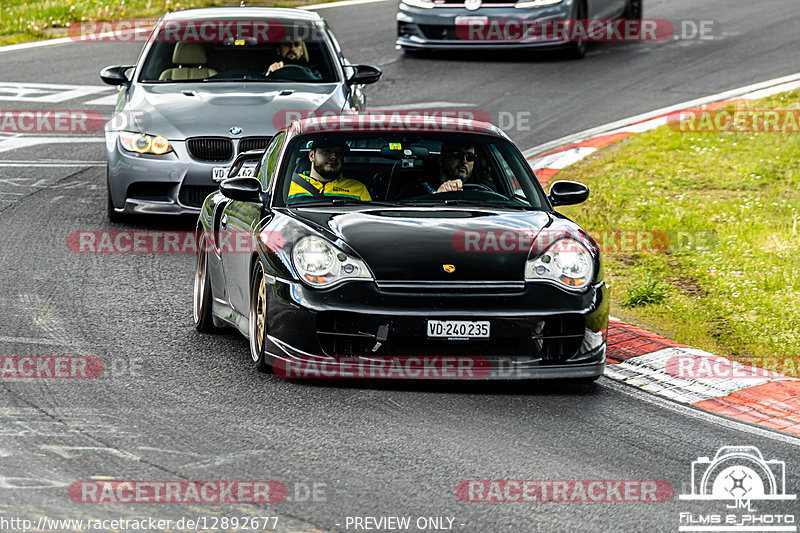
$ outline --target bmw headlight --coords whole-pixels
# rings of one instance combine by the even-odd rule
[[[122,131],[119,134],[120,141],[123,148],[128,151],[144,154],[146,153],[160,155],[173,151],[167,139],[161,136],[154,136],[141,133]]]
[[[327,287],[348,280],[373,280],[372,276],[364,262],[346,254],[325,240],[314,236],[309,236],[301,239],[295,244],[292,250],[293,263],[301,279],[313,287]]]
[[[585,245],[573,238],[564,238],[555,242],[542,254],[536,258],[526,262],[525,269],[525,281],[554,281],[566,288],[573,290],[583,289],[592,282],[595,272],[594,258]]]

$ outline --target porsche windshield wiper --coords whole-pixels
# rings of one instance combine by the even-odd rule
[[[305,202],[287,205],[287,207],[295,208],[302,207],[338,206],[353,206],[357,205],[366,207],[375,206],[387,206],[396,207],[402,205],[393,202],[371,201],[362,201],[353,199],[337,198],[329,198],[329,199],[310,202]]]
[[[532,210],[532,207],[511,203],[504,203],[496,202],[458,199],[432,200],[419,200],[412,202],[401,203],[402,206],[430,206],[434,205],[445,206],[468,206],[492,208],[505,208],[519,210]]]

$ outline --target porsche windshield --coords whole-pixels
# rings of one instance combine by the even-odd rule
[[[371,202],[405,206],[454,205],[496,207],[539,210],[546,204],[541,189],[527,163],[508,140],[486,135],[447,133],[417,134],[345,133],[321,134],[301,135],[293,140],[286,153],[282,185],[282,196],[287,206],[316,205],[344,205]]]
[[[166,25],[154,34],[150,48],[143,65],[139,81],[151,83],[242,81],[328,83],[338,81],[338,75],[323,36],[319,31],[307,31],[314,39],[273,35],[251,32],[246,35],[233,32],[203,32],[203,26],[195,32],[185,31],[188,24],[184,23],[174,32]],[[210,34],[208,40],[201,37]]]

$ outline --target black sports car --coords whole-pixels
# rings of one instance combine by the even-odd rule
[[[228,174],[234,176],[247,159],[258,161],[254,177],[232,177],[221,183],[219,192],[205,199],[198,224],[199,249],[194,287],[194,319],[197,330],[205,333],[224,326],[235,327],[250,340],[251,357],[260,371],[271,368],[284,377],[353,377],[490,379],[573,378],[592,381],[604,372],[609,302],[598,245],[582,228],[554,210],[554,206],[580,203],[588,197],[589,188],[574,182],[555,182],[547,196],[523,156],[503,132],[487,123],[408,116],[355,115],[301,120],[289,124],[277,134],[265,152],[242,153]]]

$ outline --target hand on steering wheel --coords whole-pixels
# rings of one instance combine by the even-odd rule
[[[492,189],[486,185],[477,183],[464,183],[462,186],[462,190],[483,190],[494,193]]]

